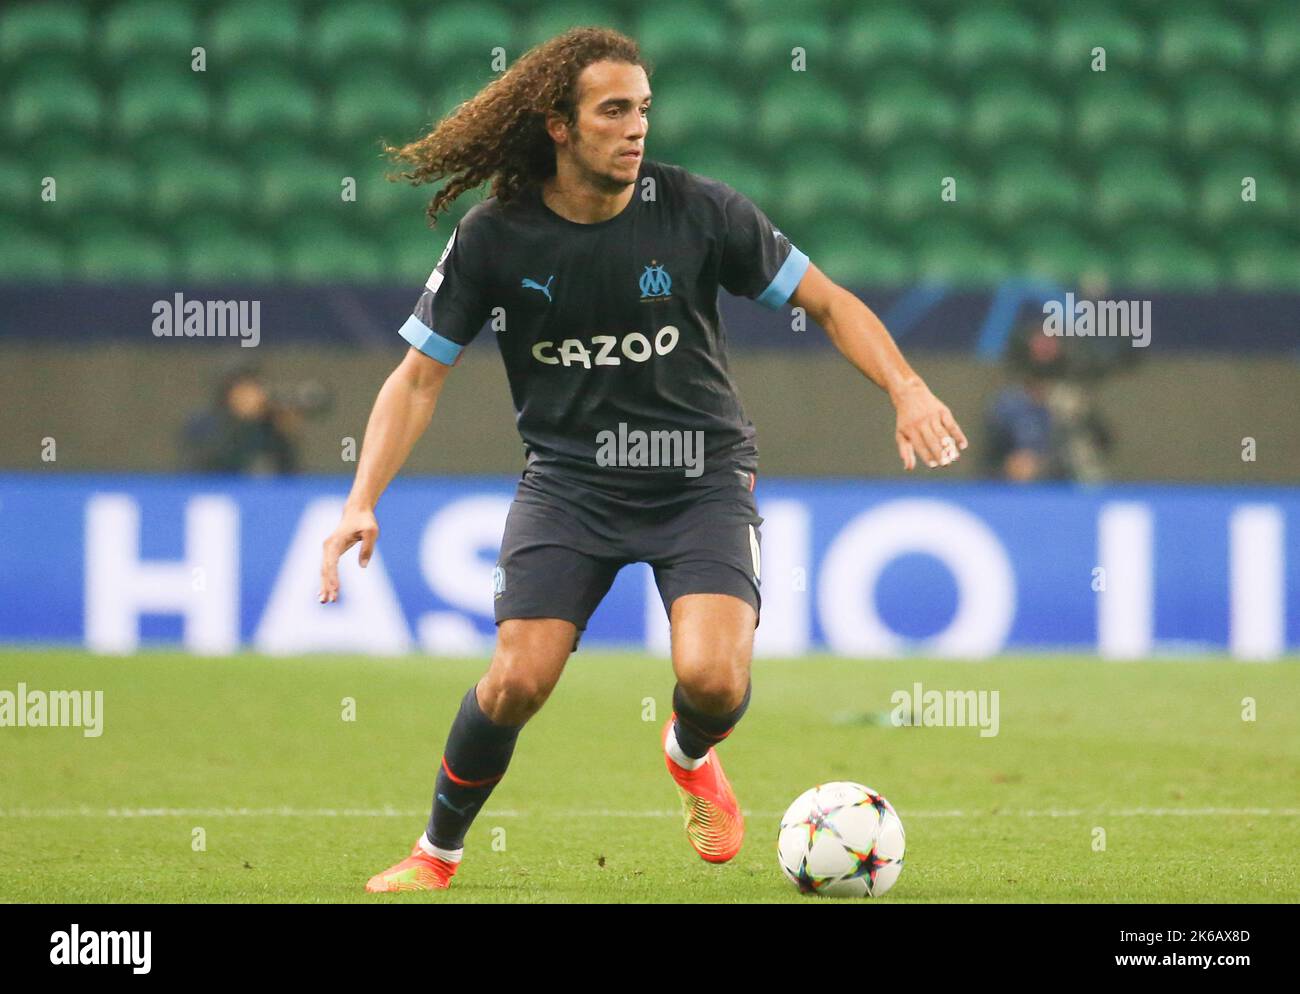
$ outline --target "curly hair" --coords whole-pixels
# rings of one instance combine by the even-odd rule
[[[529,185],[556,173],[554,144],[544,125],[548,114],[559,114],[571,127],[576,121],[578,103],[577,80],[589,64],[605,60],[640,65],[649,75],[651,71],[634,40],[610,28],[575,27],[525,52],[507,71],[436,124],[427,135],[401,147],[384,145],[386,155],[412,167],[388,178],[408,181],[416,186],[450,177],[429,203],[426,212],[431,227],[457,197],[491,179],[493,196],[506,203]]]

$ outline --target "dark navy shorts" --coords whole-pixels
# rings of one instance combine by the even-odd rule
[[[522,477],[508,515],[494,581],[495,623],[518,618],[557,618],[573,622],[580,636],[623,565],[648,562],[667,613],[678,596],[696,593],[728,594],[741,598],[760,613],[760,527],[762,523],[752,491],[753,479],[690,487],[668,494],[647,495],[580,486],[530,468]]]

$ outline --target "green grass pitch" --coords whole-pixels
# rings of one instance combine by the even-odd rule
[[[78,728],[0,728],[0,900],[8,902],[637,902],[666,901],[831,903],[799,895],[781,876],[774,857],[778,816],[799,792],[820,781],[851,778],[875,787],[892,800],[908,831],[906,865],[897,887],[880,902],[1294,902],[1300,894],[1300,671],[1295,660],[1272,664],[1176,660],[1113,664],[1084,657],[1021,657],[974,664],[925,660],[874,662],[818,657],[755,661],[752,709],[721,752],[748,818],[746,845],[728,866],[707,866],[689,848],[657,738],[670,706],[671,668],[667,660],[584,649],[574,656],[551,701],[522,734],[511,770],[471,830],[461,871],[450,893],[371,896],[362,892],[366,878],[404,856],[422,829],[443,739],[459,699],[485,666],[484,660],[241,657],[210,661],[157,651],[119,660],[68,650],[0,650],[0,690],[103,690],[104,734],[87,739]],[[919,681],[926,689],[999,691],[1000,734],[983,739],[975,728],[892,727],[890,695]],[[343,721],[343,698],[356,699],[355,721]],[[1254,699],[1255,721],[1242,720],[1244,698]],[[196,828],[204,829],[205,850],[194,851]]]

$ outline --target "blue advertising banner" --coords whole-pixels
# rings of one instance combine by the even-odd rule
[[[760,479],[762,616],[755,652],[788,657],[819,650],[862,658],[919,654],[979,658],[1007,651],[1066,649],[1128,659],[1166,652],[1215,651],[1258,660],[1300,650],[1300,489],[1145,486],[1068,487]],[[74,643],[102,653],[124,653],[153,644],[176,644],[199,654],[222,654],[248,649],[275,654],[318,652],[476,654],[488,651],[493,636],[492,573],[515,480],[501,477],[410,478],[397,480],[379,504],[381,535],[375,559],[362,571],[352,550],[341,565],[342,597],[336,605],[317,604],[321,543],[335,525],[349,481],[341,478],[254,480],[207,477],[81,476],[0,474],[0,503],[8,526],[0,550],[0,643]],[[667,652],[668,623],[647,566],[627,566],[591,621],[582,647],[621,645]]]

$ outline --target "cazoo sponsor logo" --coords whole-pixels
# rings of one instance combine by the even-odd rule
[[[532,347],[532,355],[537,361],[549,365],[580,365],[588,370],[594,366],[620,366],[624,359],[634,362],[645,362],[655,355],[663,356],[673,351],[681,337],[678,327],[667,325],[657,331],[652,342],[644,333],[634,332],[619,337],[612,335],[591,336],[589,349],[580,339],[567,339],[557,344],[553,341],[539,341]]]

